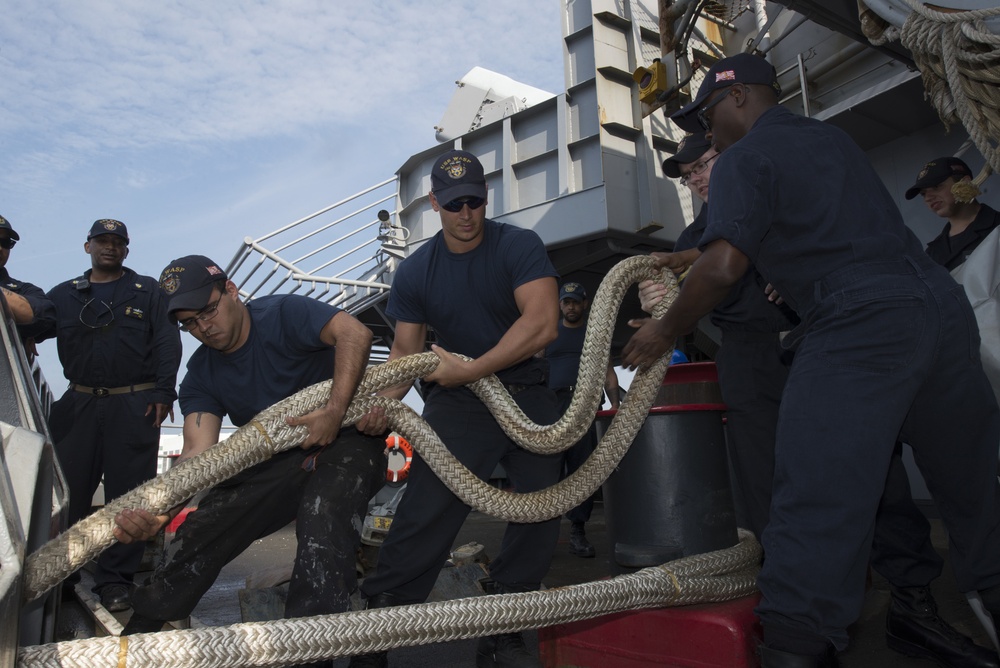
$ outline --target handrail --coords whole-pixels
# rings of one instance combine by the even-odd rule
[[[257,241],[263,241],[282,233],[318,216],[328,212],[356,199],[387,185],[396,182],[396,177],[393,177],[342,200],[313,213],[270,233],[258,238]]]
[[[38,549],[65,527],[65,514],[68,507],[68,494],[65,479],[56,460],[47,424],[52,395],[36,360],[29,361],[5,298],[0,294],[0,383],[5,399],[0,416],[0,614],[4,621],[0,636],[0,667],[12,666],[18,643],[33,644],[52,642],[56,624],[57,605],[51,595],[44,604],[22,607],[23,556]]]
[[[398,199],[396,178],[390,178],[257,238],[246,236],[227,267],[227,274],[237,285],[243,298],[248,300],[261,295],[286,294],[304,294],[338,306],[352,313],[360,312],[386,299],[394,271],[405,254],[407,231],[396,222],[393,203]],[[301,266],[308,261],[316,262],[314,267]],[[374,209],[380,209],[377,218],[370,215]]]

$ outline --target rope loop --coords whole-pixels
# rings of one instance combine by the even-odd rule
[[[730,599],[752,594],[761,549],[751,534],[741,530],[739,544],[730,549],[676,560],[665,569],[651,568],[627,576],[548,591],[494,596],[274,622],[133,636],[127,641],[108,637],[19,649],[18,666],[101,666],[130,664],[192,667],[265,666],[290,665],[405,646],[514,631],[604,615],[615,611]],[[504,492],[477,478],[450,453],[427,423],[404,403],[374,394],[379,390],[429,374],[438,364],[433,352],[414,355],[368,369],[343,421],[351,425],[376,406],[383,407],[393,430],[407,440],[455,495],[477,510],[513,522],[537,522],[558,516],[587,499],[617,466],[647,416],[673,353],[672,346],[656,363],[637,372],[624,401],[592,455],[574,474],[548,489],[527,493]],[[288,427],[284,417],[302,415],[327,402],[331,381],[311,386],[265,410],[225,440],[106,505],[30,555],[25,564],[24,599],[35,600],[113,543],[114,516],[125,508],[143,508],[156,515],[278,452],[298,446],[305,436],[305,427]],[[610,351],[612,328],[626,290],[643,279],[661,280],[669,287],[667,296],[654,309],[653,317],[662,317],[677,296],[677,283],[671,271],[654,272],[652,256],[627,258],[612,269],[594,296],[575,393],[567,413],[554,425],[537,425],[527,418],[495,377],[481,379],[470,387],[487,404],[507,434],[521,446],[538,453],[555,453],[569,448],[588,429],[599,404]]]

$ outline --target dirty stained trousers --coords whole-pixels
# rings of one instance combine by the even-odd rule
[[[148,585],[136,589],[132,597],[134,610],[147,618],[169,620],[184,618],[190,614],[204,593],[212,586],[223,566],[241,553],[249,544],[295,521],[298,546],[285,615],[289,618],[348,611],[350,594],[356,587],[356,547],[369,500],[384,483],[385,467],[384,443],[381,438],[364,436],[352,428],[344,428],[335,442],[320,452],[313,471],[306,471],[302,464],[319,449],[292,448],[246,470],[212,488],[180,526]]]

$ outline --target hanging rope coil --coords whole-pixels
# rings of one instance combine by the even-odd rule
[[[731,599],[751,593],[761,553],[752,535],[743,533],[737,548],[684,559],[610,581],[529,594],[484,597],[434,604],[233,627],[130,637],[123,646],[115,639],[73,641],[20,650],[19,666],[118,666],[121,651],[131,657],[129,665],[210,666],[286,665],[323,658],[529,628],[636,608]],[[439,360],[433,352],[414,355],[368,369],[348,409],[343,424],[353,424],[375,406],[384,408],[391,428],[409,441],[429,466],[456,495],[475,509],[512,522],[535,522],[559,516],[593,494],[624,456],[648,413],[670,359],[672,348],[651,367],[639,371],[611,424],[590,458],[572,475],[548,489],[527,493],[501,491],[476,477],[451,454],[428,424],[403,403],[371,393],[430,374]],[[305,428],[286,425],[284,417],[303,414],[327,403],[330,381],[309,387],[264,411],[224,441],[115,500],[33,553],[25,562],[24,599],[35,600],[113,543],[114,516],[125,508],[145,508],[156,515],[278,452],[298,446],[305,436]],[[625,291],[634,283],[647,278],[662,280],[671,289],[653,313],[660,318],[676,297],[676,282],[671,272],[654,273],[652,257],[629,258],[612,268],[595,295],[585,339],[577,388],[565,415],[552,426],[531,423],[495,376],[483,379],[469,386],[489,407],[506,433],[523,447],[537,453],[558,453],[578,441],[594,419],[610,354],[611,329]],[[288,650],[277,659],[265,649],[279,645]],[[305,643],[302,633],[316,631]]]
[[[1000,15],[1000,7],[967,11],[946,12],[932,9],[914,0],[905,0],[907,5],[913,10],[899,31],[900,41],[912,54],[921,73],[927,95],[946,127],[961,122],[988,165],[973,181],[979,186],[991,172],[1000,170],[1000,152],[997,147],[1000,136],[1000,37],[989,29],[984,20]]]

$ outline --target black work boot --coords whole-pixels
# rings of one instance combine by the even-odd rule
[[[512,632],[481,638],[477,647],[476,664],[477,668],[541,668],[541,664],[538,659],[529,652],[520,632]],[[486,579],[479,581],[486,594],[501,594],[514,593],[528,590],[508,586],[490,579]]]
[[[959,632],[938,616],[936,603],[927,587],[901,587],[891,586],[892,597],[886,618],[886,641],[889,648],[908,656],[926,658],[945,666],[973,668],[1000,668],[1000,657],[993,651],[975,644],[972,639]]]
[[[498,635],[481,638],[477,647],[476,668],[542,668],[539,660],[528,651],[521,633],[507,633]]]
[[[585,525],[581,522],[573,522],[570,534],[570,554],[583,558],[593,558],[596,554],[596,550],[586,537],[585,532]]]
[[[103,586],[95,590],[99,597],[102,606],[110,612],[117,612],[129,609],[131,605],[129,586],[121,583],[111,583]]]
[[[378,652],[351,657],[349,668],[388,668],[388,651]],[[368,598],[366,602],[365,609],[371,609],[391,607],[404,604],[389,593],[381,593]]]
[[[821,655],[807,655],[788,652],[761,645],[759,649],[761,658],[761,668],[838,668],[839,664],[832,646]]]

